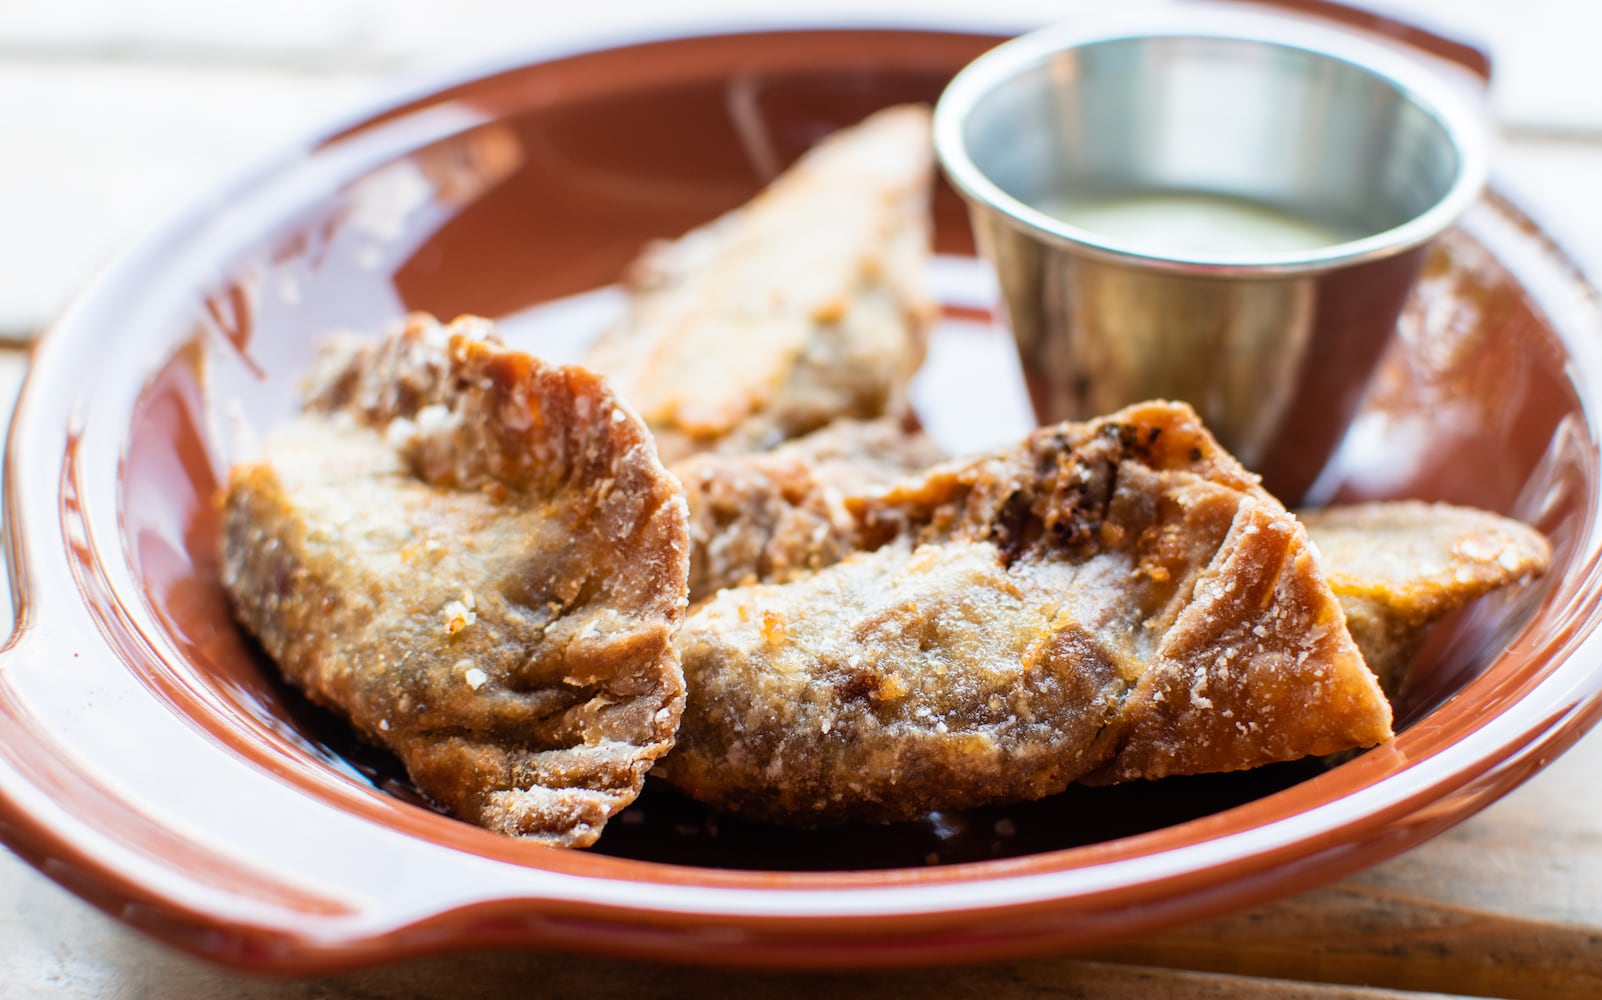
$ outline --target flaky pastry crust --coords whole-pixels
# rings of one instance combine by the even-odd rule
[[[842,420],[769,451],[747,454],[701,453],[676,464],[673,469],[685,486],[690,513],[691,558],[690,599],[693,606],[721,589],[761,582],[784,582],[839,561],[859,547],[857,521],[845,507],[845,497],[871,492],[940,462],[946,456],[924,433],[904,429],[897,421],[885,419],[874,421]]]
[[[261,459],[233,469],[224,501],[223,580],[237,615],[289,678],[314,700],[346,716],[364,738],[394,751],[418,787],[451,813],[503,833],[578,847],[594,842],[608,818],[636,798],[647,769],[672,746],[683,702],[683,678],[672,642],[683,617],[688,554],[686,510],[678,483],[662,466],[644,424],[592,372],[548,365],[496,342],[485,321],[465,318],[444,328],[427,316],[412,316],[402,331],[377,344],[332,346],[310,379],[305,412],[270,436]]]
[[[627,317],[593,346],[584,364],[606,374],[620,394],[638,409],[656,435],[662,455],[670,463],[699,450],[761,450],[843,418],[871,419],[905,409],[905,388],[921,361],[934,306],[923,285],[929,250],[929,202],[932,165],[929,110],[917,105],[884,110],[818,144],[749,203],[675,241],[652,245],[633,266],[627,282],[631,296]]]
[[[1349,631],[1388,694],[1397,695],[1432,622],[1492,591],[1539,577],[1550,564],[1550,545],[1539,532],[1519,522],[1485,511],[1440,503],[1394,500],[1332,507],[1300,514],[1318,551],[1332,588],[1344,607]]]
[[[935,810],[1042,797],[1078,781],[1105,782],[1244,768],[1380,742],[1390,736],[1390,708],[1344,627],[1341,608],[1318,568],[1301,525],[1213,440],[1188,406],[1154,402],[1100,420],[1041,429],[1008,451],[946,464],[877,492],[844,498],[857,527],[860,552],[786,584],[762,584],[723,591],[696,609],[679,635],[689,694],[678,746],[658,772],[703,802],[748,816],[797,825],[912,818]]]

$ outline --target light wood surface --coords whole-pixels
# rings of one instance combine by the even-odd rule
[[[0,1000],[16,997],[335,998],[536,995],[646,998],[677,995],[895,997],[1388,997],[1447,995],[1602,998],[1602,797],[1594,790],[1602,759],[1599,731],[1502,801],[1429,843],[1351,879],[1257,909],[1084,955],[969,969],[849,976],[782,976],[667,968],[605,959],[529,953],[452,956],[318,980],[273,980],[237,975],[159,946],[90,907],[0,849]],[[9,405],[26,364],[26,344],[108,254],[247,159],[393,85],[397,77],[471,56],[665,17],[656,4],[613,2],[602,16],[586,5],[531,5],[519,15],[491,0],[464,0],[442,19],[439,5],[406,0],[290,0],[251,9],[181,0],[164,3],[63,0],[0,5],[0,211],[0,402]],[[1584,42],[1602,33],[1602,3],[1406,0],[1385,5],[1489,38],[1501,73],[1493,101],[1503,134],[1496,162],[1531,208],[1602,274],[1602,62]],[[1027,23],[1079,9],[1087,3],[1003,0],[987,5],[991,15]],[[716,0],[675,5],[673,16],[703,22],[731,8]],[[889,2],[886,9],[970,17],[964,5]],[[819,17],[856,6],[825,2],[796,7]]]

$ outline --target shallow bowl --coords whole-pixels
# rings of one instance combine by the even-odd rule
[[[1494,189],[1432,256],[1373,395],[1323,481],[1332,496],[1414,496],[1476,504],[1528,519],[1551,535],[1556,563],[1541,584],[1480,603],[1437,630],[1400,708],[1397,740],[1330,770],[1306,765],[1065,794],[1042,803],[892,826],[807,834],[731,823],[657,790],[616,820],[597,851],[564,851],[502,838],[432,812],[412,795],[389,759],[363,749],[281,683],[230,622],[217,580],[215,487],[237,445],[292,412],[297,377],[319,336],[336,327],[377,331],[405,309],[500,316],[523,343],[560,356],[617,311],[617,294],[604,290],[645,240],[677,233],[739,203],[819,138],[888,103],[933,99],[953,73],[998,39],[949,31],[848,29],[704,35],[552,56],[426,90],[269,161],[165,227],[102,275],[41,344],[14,420],[4,483],[17,630],[0,656],[0,839],[75,892],[164,941],[240,967],[304,973],[449,949],[503,945],[567,948],[716,964],[839,967],[982,959],[1090,945],[1294,892],[1400,852],[1487,804],[1551,759],[1595,720],[1601,684],[1597,416],[1602,410],[1602,312],[1594,286]],[[954,447],[980,446],[1016,433],[1027,409],[1009,338],[988,325],[990,294],[957,198],[943,189],[936,200],[936,288],[947,310],[914,395],[925,423]]]

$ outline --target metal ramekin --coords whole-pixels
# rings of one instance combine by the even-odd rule
[[[1081,19],[1017,38],[980,57],[955,78],[936,107],[935,142],[945,173],[968,202],[979,245],[993,263],[1039,419],[1083,419],[1141,399],[1161,397],[1191,401],[1218,437],[1287,501],[1299,500],[1341,438],[1389,336],[1430,241],[1451,225],[1483,188],[1486,155],[1478,111],[1439,79],[1401,54],[1343,31],[1278,15],[1214,9]],[[1043,196],[1090,197],[1184,191],[1249,199],[1357,231],[1356,237],[1302,251],[1192,255],[1169,253],[1077,227],[1034,207]]]

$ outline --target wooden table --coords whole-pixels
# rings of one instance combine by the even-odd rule
[[[1602,766],[1600,731],[1508,797],[1445,835],[1359,876],[1255,910],[1087,954],[969,969],[847,976],[784,976],[669,968],[605,959],[526,953],[462,955],[317,980],[268,980],[224,971],[156,944],[98,912],[0,849],[0,997],[417,997],[521,995],[643,998],[667,995],[1041,997],[1415,997],[1428,992],[1482,996],[1602,998],[1602,797],[1593,790]],[[490,37],[499,48],[593,28],[597,16],[582,5],[541,5],[513,18],[491,0],[462,0],[442,19],[439,5],[391,0],[282,0],[257,10],[179,0],[151,7],[99,0],[0,6],[0,127],[0,224],[0,401],[14,399],[31,339],[94,265],[193,191],[259,151],[389,84],[398,72],[469,58]],[[1602,35],[1602,5],[1394,0],[1388,6],[1481,28],[1505,70],[1493,103],[1503,132],[1498,166],[1524,193],[1523,200],[1602,274],[1602,70],[1583,40]],[[1041,20],[1085,3],[1002,0],[991,13]],[[647,4],[613,2],[612,18],[665,16]],[[676,4],[675,18],[716,13],[720,0]],[[818,0],[801,8],[820,18],[855,5]],[[887,10],[927,11],[931,4],[888,2]]]

